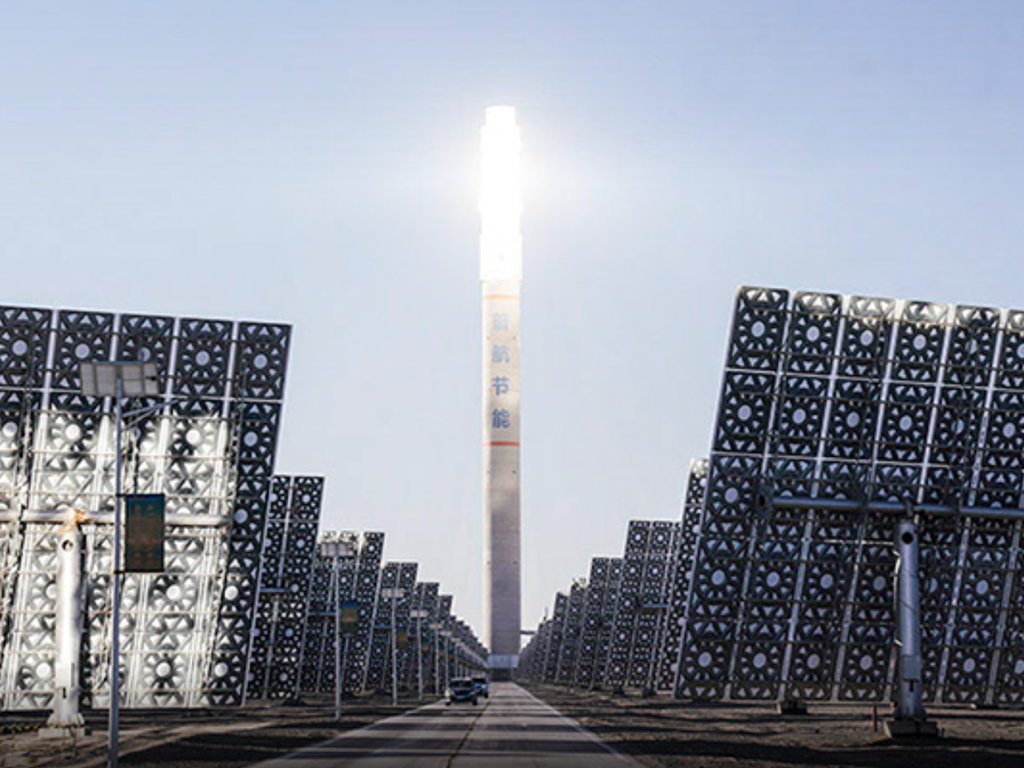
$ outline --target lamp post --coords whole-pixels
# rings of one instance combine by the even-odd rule
[[[113,544],[111,571],[111,644],[108,765],[112,768],[117,768],[120,691],[120,622],[122,522],[122,482],[123,400],[127,397],[156,397],[160,395],[156,364],[143,362],[117,362],[98,361],[80,363],[80,382],[82,395],[93,397],[113,397],[115,406],[115,498]]]
[[[445,687],[447,688],[450,683],[451,675],[451,631],[444,629],[440,631],[444,645],[444,675]]]
[[[341,557],[346,557],[354,555],[354,549],[351,542],[332,536],[330,531],[320,540],[320,555],[332,560],[332,570],[331,587],[335,620],[334,635],[335,716],[337,721],[341,722],[342,714],[343,683],[342,676],[342,636],[339,562]]]
[[[435,621],[429,624],[428,627],[433,633],[434,676],[434,693],[439,696],[441,695],[440,680],[440,631],[443,625],[439,622]]]
[[[391,600],[391,624],[390,628],[391,632],[392,680],[392,705],[397,707],[398,699],[397,645],[397,633],[396,616],[397,602],[404,597],[405,590],[398,587],[381,589],[381,597]]]
[[[423,700],[423,689],[422,636],[422,618],[428,618],[429,613],[426,609],[418,608],[411,611],[410,616],[416,620],[417,667],[417,676],[418,700]]]

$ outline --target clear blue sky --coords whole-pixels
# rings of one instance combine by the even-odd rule
[[[387,531],[386,557],[419,560],[422,578],[438,579],[456,595],[456,610],[480,629],[479,304],[476,195],[479,131],[485,106],[504,102],[518,107],[527,157],[523,354],[524,621],[529,626],[595,555],[620,553],[628,519],[676,517],[689,461],[708,450],[734,289],[744,283],[1024,308],[1024,3],[917,1],[501,2],[246,2],[8,2],[0,15],[0,256],[3,302],[288,321],[296,326],[278,470],[328,476],[325,521],[329,527]]]

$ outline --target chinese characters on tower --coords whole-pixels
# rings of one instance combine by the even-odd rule
[[[485,441],[493,446],[518,446],[519,438],[519,392],[518,369],[519,341],[516,331],[518,327],[518,295],[493,294],[485,297],[485,393],[485,424],[489,425]]]

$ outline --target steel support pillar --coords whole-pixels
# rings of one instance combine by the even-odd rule
[[[898,520],[896,532],[896,546],[898,557],[895,591],[897,614],[896,640],[899,651],[898,662],[897,698],[893,719],[886,723],[886,732],[890,737],[917,736],[938,736],[937,726],[928,720],[923,702],[922,681],[922,648],[920,619],[919,538],[916,524],[912,516]]]
[[[79,737],[86,734],[85,722],[80,712],[80,665],[83,630],[82,608],[83,568],[83,537],[74,511],[70,511],[65,524],[59,532],[57,545],[55,631],[56,651],[55,655],[53,712],[49,718],[46,727],[40,730],[40,738],[56,738]]]

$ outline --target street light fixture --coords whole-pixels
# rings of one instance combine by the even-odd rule
[[[427,626],[433,633],[434,672],[434,693],[439,696],[441,695],[440,680],[441,680],[440,671],[440,631],[443,627],[442,623],[438,621],[433,621]]]
[[[451,638],[452,634],[450,630],[446,629],[441,629],[439,633],[444,644],[444,684],[447,689],[451,679]]]
[[[118,768],[118,744],[120,681],[120,621],[122,510],[122,479],[123,399],[130,397],[158,397],[161,393],[155,363],[97,361],[80,363],[80,376],[81,394],[90,397],[114,397],[116,442],[115,453],[115,502],[111,583],[112,587],[111,608],[111,641],[108,764],[110,768]]]
[[[396,616],[397,602],[405,596],[405,592],[404,588],[395,587],[391,588],[382,588],[380,592],[382,598],[390,599],[391,603],[391,635],[392,675],[392,702],[393,706],[397,706],[398,702],[398,682],[397,659],[397,635]]]
[[[422,651],[423,642],[422,633],[422,619],[429,618],[430,611],[420,608],[410,611],[410,617],[416,620],[417,669],[418,671],[417,677],[418,697],[419,701],[423,699],[423,674]]]
[[[327,532],[319,543],[321,557],[333,559],[331,589],[333,597],[335,620],[334,645],[335,657],[334,669],[335,685],[335,712],[336,720],[340,723],[342,715],[343,682],[342,678],[343,667],[340,586],[339,562],[341,557],[350,557],[354,555],[354,547],[352,542],[341,538],[331,532]],[[347,656],[348,634],[345,634],[345,650]]]

